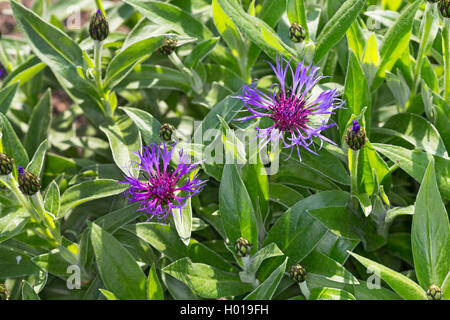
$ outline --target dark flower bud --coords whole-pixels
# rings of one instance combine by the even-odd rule
[[[427,293],[428,300],[440,300],[442,299],[442,295],[441,290],[438,286],[434,285],[432,285],[428,288]]]
[[[158,49],[158,52],[165,55],[169,55],[173,52],[174,52],[177,46],[177,41],[173,39],[167,38],[164,41],[164,45]]]
[[[0,175],[7,175],[11,173],[13,169],[13,159],[6,154],[2,153],[0,153]]]
[[[18,169],[19,174],[18,178],[19,184],[19,188],[23,194],[30,196],[34,194],[39,191],[41,187],[39,178],[29,171],[19,166]]]
[[[450,18],[450,0],[440,0],[439,5],[439,9],[440,11],[442,16],[446,18]]]
[[[160,138],[164,141],[171,141],[172,139],[172,135],[175,130],[175,129],[172,125],[168,123],[165,123],[161,126],[159,134]]]
[[[106,39],[109,33],[109,26],[107,21],[105,17],[100,10],[97,10],[95,14],[92,18],[89,27],[89,31],[90,37],[94,40],[98,41],[102,41]]]
[[[349,128],[348,130],[345,138],[348,146],[355,151],[360,149],[363,148],[366,140],[366,135],[365,130],[360,127],[358,120],[354,120],[353,123],[352,128]]]
[[[296,23],[293,23],[290,28],[289,31],[289,35],[291,40],[294,42],[298,43],[303,41],[306,37],[306,32],[304,28],[300,25]]]
[[[246,239],[242,237],[241,237],[237,239],[235,245],[235,250],[238,256],[243,257],[250,255],[253,245],[252,243],[251,243]]]
[[[428,2],[432,3],[436,3],[440,1],[441,0],[428,0]]]
[[[9,298],[7,290],[4,284],[0,284],[0,301],[3,300],[8,300]]]
[[[299,264],[295,264],[297,265],[292,265],[290,268],[289,274],[290,276],[295,282],[300,283],[304,282],[306,280],[307,274],[306,269],[302,266]]]

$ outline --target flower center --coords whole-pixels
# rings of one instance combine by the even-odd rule
[[[305,106],[306,101],[302,99],[291,93],[289,89],[284,93],[282,90],[275,99],[275,104],[270,108],[273,113],[271,117],[275,122],[277,128],[283,131],[290,131],[295,128],[303,127],[308,120],[308,114],[311,112]]]

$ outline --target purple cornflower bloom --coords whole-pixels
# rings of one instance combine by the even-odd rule
[[[178,165],[175,169],[169,166],[175,148],[175,144],[169,150],[164,142],[159,145],[154,143],[149,146],[144,147],[141,151],[135,153],[140,159],[140,163],[133,161],[138,167],[132,169],[139,169],[143,179],[135,178],[131,173],[125,177],[126,181],[119,182],[130,185],[130,188],[124,193],[129,202],[137,202],[141,205],[138,211],[143,211],[150,216],[147,221],[155,217],[159,220],[165,220],[170,212],[174,215],[174,210],[180,210],[181,216],[181,209],[186,203],[187,199],[201,192],[206,182],[201,180],[197,179],[197,175],[189,179],[189,173],[198,169],[199,163],[191,163],[187,155],[183,155],[183,151],[180,152]]]
[[[359,132],[361,127],[360,126],[358,120],[353,120],[352,124],[352,128],[353,132],[357,133]]]
[[[333,109],[342,108],[343,102],[339,97],[338,89],[322,91],[318,96],[312,96],[312,90],[317,83],[325,77],[319,72],[319,68],[311,64],[307,66],[302,62],[297,64],[295,71],[290,64],[291,60],[287,61],[279,55],[276,60],[276,67],[269,63],[274,71],[279,83],[272,86],[272,94],[267,94],[258,89],[255,85],[249,86],[244,85],[240,98],[246,107],[246,111],[250,111],[251,115],[236,120],[243,122],[256,118],[270,118],[274,123],[268,128],[257,128],[257,136],[260,140],[260,149],[272,140],[278,143],[281,138],[284,148],[291,148],[291,155],[294,147],[297,147],[298,154],[301,161],[299,146],[317,155],[312,148],[316,149],[312,138],[319,137],[322,147],[323,141],[336,145],[333,141],[322,135],[320,132],[337,124],[333,122],[327,125],[323,119],[318,123],[313,124],[313,120],[321,115],[334,114]],[[292,77],[292,85],[287,84],[288,69]]]

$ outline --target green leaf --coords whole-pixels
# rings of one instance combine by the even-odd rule
[[[411,238],[415,269],[418,280],[422,287],[426,289],[432,285],[440,286],[443,282],[450,269],[450,227],[447,213],[444,204],[441,199],[436,181],[435,172],[434,160],[431,160],[426,171],[417,196],[412,223]]]
[[[269,195],[269,188],[268,177],[265,170],[264,166],[257,155],[257,164],[249,164],[245,166],[242,171],[242,179],[245,185],[251,199],[257,215],[258,219],[262,222],[264,221],[269,211],[269,205],[268,201]]]
[[[402,298],[392,291],[383,287],[377,288],[376,290],[368,288],[368,283],[360,281],[361,283],[358,285],[353,285],[353,293],[357,300],[401,300]]]
[[[156,223],[137,223],[139,224],[125,226],[123,229],[135,234],[140,238],[148,243],[165,256],[174,261],[175,260],[185,257],[189,257],[194,262],[205,263],[213,265],[224,270],[230,270],[230,265],[218,254],[201,243],[191,238],[189,245],[186,247],[180,239],[175,229],[168,225]]]
[[[341,264],[329,257],[315,250],[314,249],[300,264],[307,269],[308,275],[313,274],[319,277],[332,281],[341,283],[352,284],[359,284],[358,280],[347,270]]]
[[[254,210],[251,199],[239,174],[235,164],[225,164],[220,185],[219,194],[219,203],[220,213],[226,234],[230,243],[234,244],[239,237],[243,237],[253,244],[252,252],[256,252],[258,249],[258,230],[256,224],[256,219]]]
[[[112,292],[104,289],[99,289],[99,290],[107,299],[108,300],[119,300]]]
[[[330,49],[334,47],[344,36],[349,28],[356,19],[361,11],[364,7],[366,0],[347,0],[330,19],[317,38],[316,45],[316,50],[314,60],[317,64],[328,53]]]
[[[161,125],[152,115],[145,111],[135,108],[125,107],[120,108],[131,118],[139,129],[144,141],[147,145],[151,145],[153,143],[159,144],[161,140],[160,141],[159,133]]]
[[[299,201],[304,198],[303,195],[298,192],[292,188],[280,183],[270,183],[269,190],[270,190],[269,199],[274,202],[280,204],[286,208],[288,208],[292,206]]]
[[[427,300],[426,292],[416,283],[402,274],[373,261],[356,254],[352,252],[348,252],[363,265],[367,268],[371,267],[372,272],[377,271],[382,279],[398,294],[403,298],[409,300]]]
[[[116,90],[127,89],[144,89],[148,88],[177,90],[183,92],[188,92],[191,90],[189,82],[184,74],[175,69],[159,65],[151,65],[145,64],[136,66],[131,73],[118,84],[117,85]]]
[[[19,166],[26,167],[29,161],[28,155],[26,151],[23,147],[20,141],[11,125],[6,116],[0,113],[0,140],[2,152],[7,154],[14,159],[15,164]]]
[[[421,150],[409,150],[398,146],[374,143],[373,146],[377,151],[381,153],[395,163],[409,175],[414,178],[417,182],[421,182],[427,167],[432,158],[434,158],[437,175],[437,183],[442,194],[445,198],[450,199],[450,160],[439,157],[426,153]]]
[[[175,6],[174,5],[158,1],[123,0],[124,2],[129,4],[135,8],[144,16],[155,24],[163,26],[168,26],[172,30],[180,34],[184,34],[192,37],[196,37],[202,39],[210,39],[213,35],[207,27],[198,21],[188,13]]]
[[[124,248],[121,243],[110,234],[93,223],[91,226],[91,240],[95,255],[100,275],[107,289],[112,292],[120,299],[145,300],[147,296],[146,289],[146,279],[145,275],[129,251]]]
[[[26,169],[34,174],[38,177],[41,177],[42,175],[45,161],[45,157],[47,152],[48,146],[48,142],[46,138],[38,147],[32,159],[26,168]]]
[[[446,277],[443,282],[441,287],[442,293],[442,299],[445,300],[450,300],[450,271],[449,271]]]
[[[47,190],[44,200],[44,209],[51,213],[56,217],[59,217],[60,207],[60,192],[59,187],[55,180],[53,180],[50,184]]]
[[[34,290],[32,286],[26,281],[22,281],[22,300],[40,300],[39,296],[37,294]]]
[[[149,57],[151,53],[164,44],[164,36],[158,36],[156,37],[151,37],[134,43],[124,48],[118,53],[114,57],[109,64],[106,71],[105,80],[105,86],[112,88],[120,82],[132,70],[135,65]]]
[[[10,212],[7,212],[5,209],[3,212],[4,215],[0,217],[0,243],[1,243],[13,237],[21,232],[23,228],[30,219],[29,214],[25,210],[21,209],[17,209]]]
[[[199,42],[193,49],[189,55],[185,58],[184,62],[185,66],[189,67],[190,68],[196,68],[199,62],[200,62],[205,58],[213,51],[217,44],[219,39],[219,37],[215,37],[210,39]]]
[[[215,26],[226,43],[230,49],[233,56],[239,60],[246,61],[247,57],[247,48],[243,38],[240,32],[234,23],[227,15],[219,4],[217,0],[213,0],[212,5],[212,14]],[[242,63],[242,61],[239,62]]]
[[[48,138],[48,134],[50,129],[51,121],[51,104],[50,102],[51,92],[49,88],[33,109],[29,123],[29,127],[24,139],[24,146],[30,156],[35,153],[39,146],[44,140]]]
[[[156,269],[155,264],[153,264],[149,272],[147,283],[147,299],[150,300],[164,300],[164,298],[163,289],[156,273]]]
[[[16,278],[31,275],[35,275],[39,274],[40,270],[36,264],[31,261],[30,257],[24,254],[11,248],[0,246],[0,279],[12,278]]]
[[[312,300],[356,300],[356,298],[350,293],[344,290],[333,288],[315,288],[311,290],[309,299]]]
[[[162,271],[185,283],[196,294],[205,298],[215,298],[235,296],[248,292],[252,290],[252,285],[247,283],[242,283],[238,275],[234,273],[225,272],[212,266],[199,263],[192,263],[189,258],[184,258],[174,262],[162,269]]]
[[[188,247],[190,241],[192,229],[192,213],[191,198],[188,198],[184,207],[179,210],[175,210],[173,216],[176,229],[179,236],[182,242]]]
[[[416,114],[410,113],[401,113],[393,116],[387,120],[383,128],[380,132],[399,137],[414,145],[416,149],[422,149],[429,153],[445,158],[448,158],[446,147],[437,130],[432,124],[422,117]],[[390,129],[388,131],[383,129]]]
[[[0,113],[6,114],[17,91],[18,86],[18,82],[13,84],[5,87],[0,90]]]
[[[303,152],[301,155],[302,158],[301,161],[296,157],[292,157],[287,163],[291,163],[292,162],[296,163],[296,166],[306,166],[312,170],[334,181],[344,185],[350,185],[350,177],[347,170],[339,159],[334,155],[328,151],[324,148],[316,151],[318,156],[313,154],[309,152]],[[282,156],[289,157],[289,152],[287,151],[282,151]]]
[[[285,44],[268,24],[262,20],[248,14],[243,10],[241,6],[236,3],[232,0],[217,0],[217,2],[226,14],[238,27],[243,34],[254,43],[270,57],[274,60],[277,55],[281,54],[287,58],[293,57],[294,59],[298,60],[297,53]]]
[[[349,194],[342,191],[325,191],[301,200],[283,214],[275,223],[268,233],[264,242],[264,246],[274,242],[285,255],[289,257],[289,265],[298,263],[308,255],[318,244],[328,231],[320,222],[309,215],[305,210],[328,207],[336,204],[345,205],[349,200]],[[258,279],[264,279],[278,266],[282,263],[283,258],[279,257],[275,257],[265,261],[261,267],[258,274]]]
[[[125,116],[121,116],[113,123],[106,126],[101,126],[100,129],[104,132],[108,139],[116,165],[127,175],[131,172],[135,177],[139,171],[132,162],[133,161],[139,162],[139,158],[135,153],[141,150],[141,136],[137,126],[134,124],[133,120]]]
[[[391,71],[397,60],[401,58],[405,51],[408,50],[411,34],[411,29],[416,12],[422,3],[422,0],[417,0],[408,6],[397,20],[393,26],[389,30],[385,37],[380,49],[380,53],[381,61],[377,71],[376,76],[372,85],[372,90],[378,88],[385,76],[386,71]]]
[[[365,114],[366,132],[370,132],[370,121],[371,97],[369,87],[360,61],[353,51],[349,49],[349,59],[347,72],[345,82],[344,94],[347,102],[346,109],[340,110],[338,114],[339,120],[340,135],[346,134],[347,124],[352,114],[359,115],[365,106],[369,109]]]
[[[67,189],[62,195],[61,200],[61,204],[60,213],[58,217],[63,217],[68,211],[81,204],[89,201],[102,198],[107,197],[118,194],[124,191],[128,187],[114,180],[108,179],[98,179],[98,180],[82,182]]]
[[[80,75],[79,68],[84,71],[86,68],[81,48],[68,36],[58,28],[49,24],[33,12],[16,1],[11,1],[11,7],[20,30],[23,35],[27,37],[28,43],[40,60],[44,62],[57,74],[63,77],[65,84],[71,83],[70,86],[76,86],[78,90],[87,90],[91,96],[97,96],[94,85]]]
[[[6,85],[10,90],[17,85],[21,87],[33,78],[37,74],[46,67],[46,64],[42,62],[39,58],[33,55],[27,60],[20,65],[15,68],[4,80],[3,86],[4,86],[6,92]],[[9,108],[9,104],[4,105],[0,104],[2,107],[6,109],[4,113],[6,114],[7,108]]]
[[[381,157],[374,149],[370,142],[366,141],[365,145],[359,154],[358,167],[358,187],[359,191],[364,192],[370,196],[378,192],[378,185],[383,185],[388,191],[390,187],[390,173],[389,169],[387,165]]]
[[[284,256],[283,252],[279,249],[275,243],[271,243],[266,246],[258,251],[255,255],[251,257],[250,266],[249,264],[248,271],[250,273],[256,273],[263,262],[265,260],[269,258],[279,256]]]
[[[287,257],[282,264],[278,268],[272,272],[270,276],[254,290],[248,295],[243,300],[271,300],[276,291],[279,284],[283,276],[286,269],[286,266],[288,259]]]

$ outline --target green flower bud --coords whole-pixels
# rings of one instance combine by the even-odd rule
[[[9,298],[7,290],[4,284],[0,284],[0,301],[3,300],[8,300]]]
[[[294,22],[291,26],[289,30],[289,35],[291,40],[294,42],[298,43],[303,41],[306,37],[306,32],[304,28],[300,25]]]
[[[439,5],[439,9],[440,11],[442,16],[446,18],[450,18],[450,0],[440,0]]]
[[[427,293],[428,300],[440,300],[442,299],[442,295],[441,290],[438,286],[434,285],[432,285],[428,288]]]
[[[253,245],[252,243],[251,243],[246,239],[242,237],[241,237],[237,239],[235,245],[235,250],[238,256],[243,257],[250,255]]]
[[[19,166],[18,168],[19,174],[18,178],[19,184],[19,188],[23,194],[31,196],[40,190],[41,186],[39,178],[29,171]]]
[[[358,122],[358,120],[354,120],[352,128],[349,128],[348,130],[345,138],[348,146],[355,151],[360,149],[363,148],[366,140],[366,135],[365,130],[361,128]]]
[[[306,269],[302,266],[299,264],[295,264],[297,265],[292,265],[290,268],[289,274],[290,276],[295,282],[300,283],[304,282],[306,280],[307,274]]]
[[[177,46],[177,41],[173,39],[167,38],[166,38],[164,42],[165,44],[161,47],[158,50],[158,52],[165,55],[169,55],[173,52],[174,52]]]
[[[109,31],[109,26],[107,21],[105,17],[100,10],[97,10],[95,14],[92,18],[89,27],[89,31],[90,37],[94,40],[98,41],[102,41],[104,40],[108,37]]]
[[[172,125],[168,123],[165,123],[161,126],[159,134],[160,138],[164,141],[171,141],[172,139],[172,135],[175,130],[175,129]]]
[[[4,153],[0,153],[0,175],[8,175],[12,172],[13,168],[13,159],[6,154]]]

